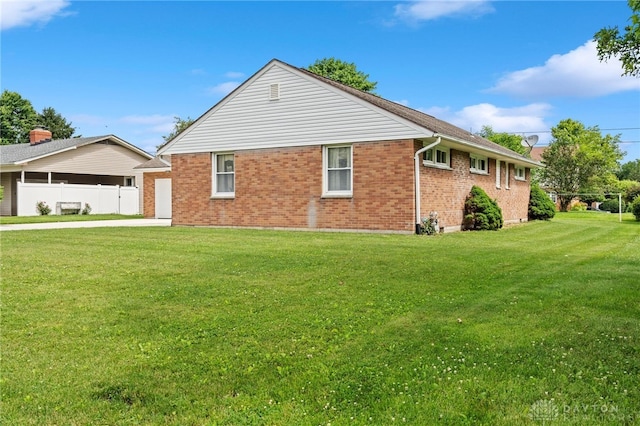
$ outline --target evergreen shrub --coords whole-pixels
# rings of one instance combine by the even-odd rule
[[[554,217],[556,211],[554,202],[551,199],[537,184],[531,186],[528,210],[528,220],[548,220]]]
[[[482,188],[474,185],[466,199],[464,213],[464,223],[465,229],[474,230],[496,230],[502,228],[503,224],[503,219],[502,212],[496,201],[491,199]]]

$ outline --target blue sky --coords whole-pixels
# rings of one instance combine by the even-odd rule
[[[495,131],[539,134],[541,146],[550,140],[549,129],[568,117],[611,134],[620,134],[626,162],[640,158],[640,78],[622,77],[619,61],[598,62],[592,37],[603,26],[626,26],[631,13],[626,1],[433,1],[213,2],[129,1],[1,0],[1,89],[14,91],[29,99],[38,111],[51,105],[74,125],[82,136],[114,134],[152,153],[173,127],[173,116],[197,118],[273,58],[304,68],[320,58],[334,57],[353,63],[378,83],[377,94],[475,132],[490,124]]]

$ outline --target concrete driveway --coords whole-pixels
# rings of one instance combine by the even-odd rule
[[[31,224],[14,224],[0,225],[0,231],[30,230],[47,229],[89,228],[104,227],[150,227],[171,226],[171,219],[124,219],[122,220],[81,221],[73,222],[55,222]]]

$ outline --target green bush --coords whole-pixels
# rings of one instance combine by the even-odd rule
[[[474,230],[496,230],[502,228],[503,224],[503,219],[502,212],[496,201],[490,199],[484,190],[479,187],[474,185],[466,199],[464,213],[465,213],[464,220],[465,229]]]
[[[613,198],[605,200],[603,203],[600,204],[599,209],[605,211],[607,211],[613,213],[618,213],[620,212],[619,207],[619,202],[618,198]],[[622,212],[626,212],[626,204],[623,200],[622,203]]]
[[[632,203],[636,198],[640,196],[640,183],[637,184],[629,187],[625,190],[623,195],[623,199],[629,203]]]
[[[39,214],[45,216],[45,215],[49,215],[51,212],[51,208],[44,201],[40,201],[36,203],[36,208]]]
[[[640,221],[640,195],[638,195],[631,204],[631,211],[635,217],[636,221]]]
[[[556,211],[554,202],[551,199],[538,185],[535,184],[531,186],[528,210],[528,220],[548,220],[554,217]]]
[[[586,204],[581,202],[578,202],[572,206],[570,210],[574,212],[582,212],[587,210],[587,208]]]

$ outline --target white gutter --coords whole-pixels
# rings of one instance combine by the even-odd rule
[[[479,145],[457,138],[442,134],[435,133],[434,136],[443,137],[447,140],[481,152],[488,156],[492,155],[503,161],[508,161],[512,163],[527,164],[528,166],[543,167],[543,164],[534,160],[526,158],[516,155],[512,156],[495,150],[490,148]]]
[[[416,234],[420,233],[421,222],[420,213],[421,209],[420,202],[421,193],[420,192],[420,155],[424,152],[438,145],[441,141],[441,137],[439,135],[435,142],[416,151],[414,158],[414,165],[415,171],[414,175],[415,181],[415,226]]]

